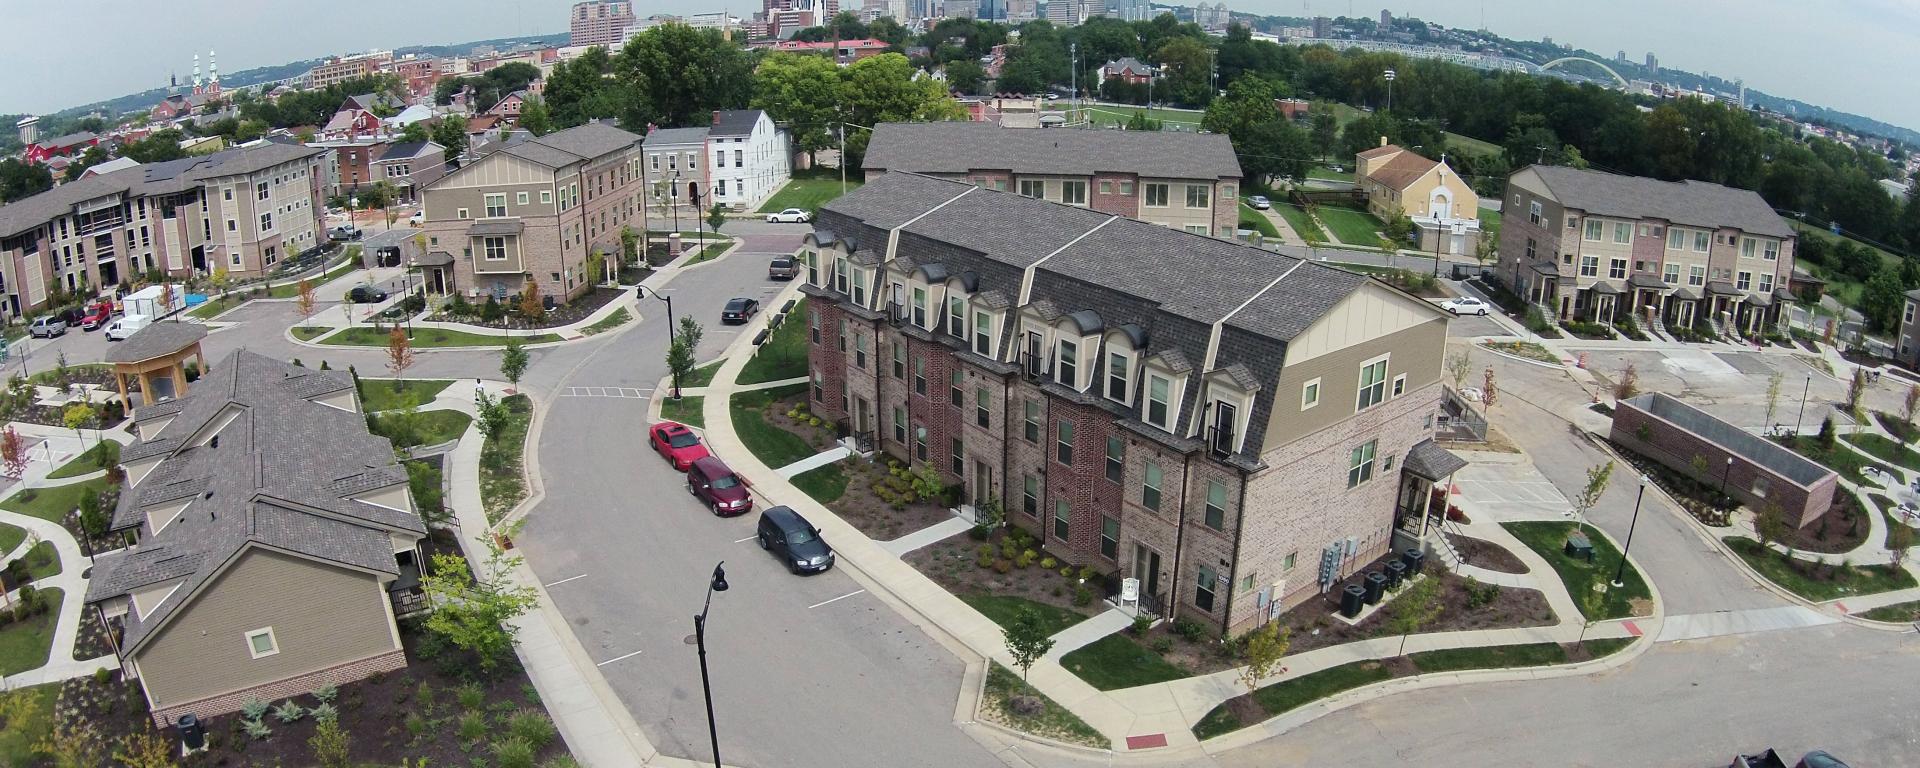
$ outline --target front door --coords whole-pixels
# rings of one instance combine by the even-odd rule
[[[993,498],[992,485],[992,470],[985,462],[977,460],[974,462],[973,483],[973,500],[976,505],[982,504]]]
[[[863,397],[854,395],[854,424],[853,429],[856,434],[863,434],[870,431],[870,403]]]
[[[1158,581],[1160,569],[1160,557],[1158,553],[1151,550],[1144,545],[1136,544],[1133,562],[1133,569],[1132,576],[1141,583],[1142,595],[1158,595]]]

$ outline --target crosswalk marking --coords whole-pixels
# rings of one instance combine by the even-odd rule
[[[600,387],[582,387],[568,386],[564,397],[592,397],[638,399],[647,399],[652,388]]]

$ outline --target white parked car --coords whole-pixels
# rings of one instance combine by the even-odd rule
[[[1441,302],[1440,307],[1456,316],[1463,314],[1486,316],[1489,312],[1488,305],[1477,298],[1469,297],[1460,297]]]
[[[414,212],[409,219],[409,225],[417,227],[424,225],[424,210]]]
[[[806,223],[810,221],[811,215],[807,210],[796,208],[788,208],[776,213],[769,214],[766,220],[770,223]]]

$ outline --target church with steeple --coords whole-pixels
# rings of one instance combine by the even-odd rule
[[[222,91],[215,51],[210,50],[207,56],[207,75],[203,80],[199,54],[194,54],[193,59],[190,93],[179,93],[177,79],[170,84],[169,95],[152,110],[152,118],[157,121],[172,121],[192,115],[208,102],[220,100]]]

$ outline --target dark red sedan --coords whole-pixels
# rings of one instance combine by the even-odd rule
[[[649,430],[649,442],[652,448],[664,458],[670,461],[676,470],[684,472],[696,461],[709,455],[708,451],[695,433],[685,425],[676,422],[665,421],[654,424]]]

